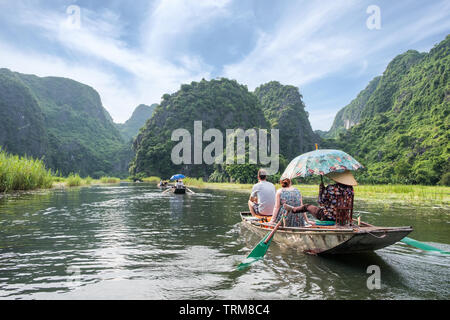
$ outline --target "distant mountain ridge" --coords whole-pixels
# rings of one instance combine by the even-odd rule
[[[72,172],[97,177],[107,174],[118,174],[126,172],[128,161],[132,157],[132,153],[126,145],[112,121],[110,115],[102,105],[99,95],[93,88],[70,79],[54,77],[40,77],[13,72],[7,69],[0,69],[0,125],[2,129],[0,135],[0,146],[9,152],[21,155],[25,154],[38,158],[43,157],[46,165],[54,170],[66,175]]]
[[[158,104],[153,104],[149,106],[142,104],[135,109],[131,117],[125,123],[121,124],[115,124],[124,139],[126,142],[133,140],[137,135],[148,119],[150,119]]]

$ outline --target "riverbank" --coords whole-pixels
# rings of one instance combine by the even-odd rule
[[[359,185],[355,187],[355,196],[357,200],[364,200],[374,202],[393,203],[406,203],[410,205],[415,205],[419,206],[424,204],[450,207],[450,187],[440,186],[403,185]],[[204,182],[198,179],[187,178],[184,183],[188,186],[201,189],[206,189],[227,190],[241,192],[250,193],[253,186],[252,184],[220,183],[216,183]],[[303,196],[317,198],[318,196],[318,185],[298,184],[294,186],[299,189]],[[281,188],[278,183],[275,188]]]
[[[76,187],[100,185],[109,184],[117,184],[121,182],[121,179],[114,177],[102,177],[99,179],[94,179],[90,177],[82,178],[77,174],[72,174],[67,177],[53,177],[54,180],[51,188],[67,188]]]

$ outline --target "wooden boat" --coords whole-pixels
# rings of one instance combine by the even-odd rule
[[[362,222],[358,225],[354,224],[347,226],[322,226],[300,227],[280,227],[274,236],[273,240],[279,244],[295,248],[302,252],[312,254],[337,254],[356,253],[377,250],[391,245],[399,241],[408,235],[414,229],[410,226],[404,227],[378,227]],[[262,237],[268,233],[273,227],[260,219],[252,216],[250,212],[240,212],[242,224]]]
[[[172,190],[173,193],[176,194],[185,194],[186,192],[186,187],[173,187]]]

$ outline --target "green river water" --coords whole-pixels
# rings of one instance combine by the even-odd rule
[[[0,199],[0,299],[450,299],[450,256],[424,251],[399,243],[372,253],[323,257],[300,254],[294,250],[272,244],[265,258],[245,270],[238,271],[236,267],[261,239],[252,232],[240,225],[239,212],[246,210],[248,194],[228,191],[199,190],[193,195],[163,194],[151,184],[123,184],[119,185],[87,187],[8,196]],[[355,210],[360,213],[364,221],[381,226],[413,226],[415,231],[408,236],[450,252],[450,210],[446,207],[416,207],[356,201]],[[368,290],[367,282],[370,275],[366,269],[372,264],[380,267],[381,289]]]

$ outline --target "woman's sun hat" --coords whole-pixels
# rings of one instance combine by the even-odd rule
[[[357,181],[356,181],[351,172],[352,171],[347,170],[343,172],[333,172],[326,175],[328,177],[336,182],[340,183],[345,185],[354,186],[358,185]]]

